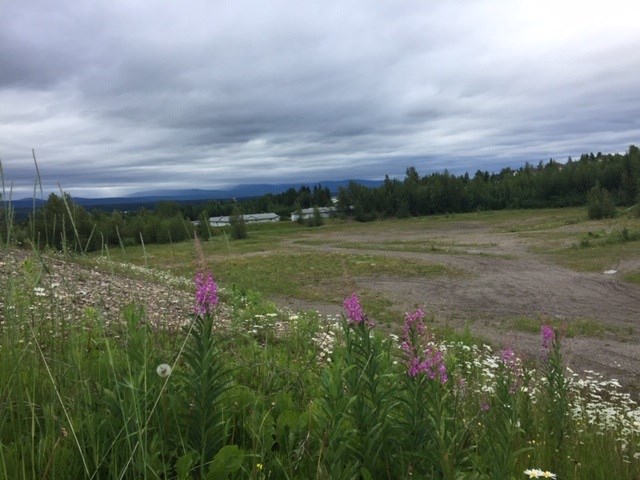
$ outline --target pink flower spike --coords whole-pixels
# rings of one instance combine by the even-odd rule
[[[206,275],[202,272],[197,272],[194,278],[195,290],[195,299],[194,312],[198,315],[204,315],[212,312],[213,308],[218,304],[218,297],[217,293],[218,287],[211,273]]]
[[[501,351],[501,352],[500,356],[502,361],[505,366],[510,367],[516,362],[516,357],[514,351],[510,348],[506,348]]]
[[[356,294],[352,294],[351,296],[346,298],[343,303],[348,321],[353,324],[358,324],[363,322],[365,318],[358,296]]]
[[[555,337],[555,331],[553,327],[549,325],[543,325],[541,328],[542,350],[548,350],[551,346]]]
[[[403,328],[403,336],[405,339],[409,337],[413,328],[416,332],[421,335],[425,333],[425,326],[423,321],[425,314],[422,309],[417,309],[414,313],[405,312],[405,322]]]

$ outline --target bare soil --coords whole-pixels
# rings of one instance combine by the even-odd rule
[[[499,347],[511,347],[522,355],[533,357],[539,354],[539,334],[512,330],[509,325],[516,316],[560,320],[567,325],[581,320],[604,325],[607,333],[602,336],[578,336],[562,339],[566,363],[575,371],[594,370],[616,378],[632,390],[640,391],[640,285],[623,282],[619,272],[615,274],[577,272],[554,264],[548,257],[530,252],[533,241],[515,233],[497,233],[481,222],[459,222],[448,226],[439,226],[436,230],[410,233],[376,232],[370,236],[343,232],[332,232],[322,246],[298,246],[332,252],[351,252],[355,251],[330,245],[345,242],[373,243],[421,240],[454,246],[456,254],[363,250],[359,252],[440,263],[461,269],[468,273],[456,277],[420,278],[354,278],[360,289],[379,293],[392,302],[395,307],[404,311],[420,306],[433,315],[436,321],[460,329],[469,328],[473,333]],[[290,307],[315,308],[322,312],[335,313],[336,305],[308,304],[293,300],[279,299]],[[636,266],[640,260],[640,251],[638,258],[627,260],[619,267]]]

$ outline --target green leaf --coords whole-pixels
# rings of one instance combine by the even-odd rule
[[[373,480],[373,477],[371,473],[366,467],[362,466],[360,469],[360,474],[363,480]]]
[[[191,478],[189,474],[191,469],[194,462],[194,452],[188,452],[179,458],[176,463],[176,471],[178,480],[187,480]]]
[[[237,445],[227,445],[220,449],[213,459],[208,472],[206,476],[206,480],[213,480],[226,479],[231,474],[235,473],[241,468],[244,457],[244,452],[239,449]]]

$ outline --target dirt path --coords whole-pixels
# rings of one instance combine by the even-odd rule
[[[538,334],[513,331],[508,324],[517,316],[557,319],[569,324],[580,321],[605,325],[606,333],[601,339],[596,336],[580,336],[564,339],[566,362],[576,371],[593,370],[608,374],[622,381],[631,388],[640,390],[640,286],[623,282],[614,274],[576,272],[554,264],[544,256],[530,252],[531,241],[512,233],[495,233],[483,225],[468,222],[447,228],[401,236],[401,241],[421,241],[453,245],[456,254],[428,253],[382,250],[356,250],[339,247],[343,243],[356,242],[360,244],[394,242],[391,234],[366,236],[335,232],[328,236],[326,244],[310,246],[296,243],[290,247],[340,253],[346,252],[388,256],[443,264],[461,269],[468,274],[457,277],[423,278],[400,277],[392,278],[355,278],[360,289],[381,293],[398,309],[404,311],[420,306],[433,315],[437,321],[461,329],[467,327],[474,333],[498,346],[510,346],[524,355],[537,355],[539,347]],[[335,306],[315,305],[321,311],[335,312]]]

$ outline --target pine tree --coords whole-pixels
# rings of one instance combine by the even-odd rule
[[[309,218],[307,222],[307,226],[312,227],[318,227],[323,225],[324,223],[324,219],[320,211],[318,206],[313,207],[313,213],[312,217]]]

